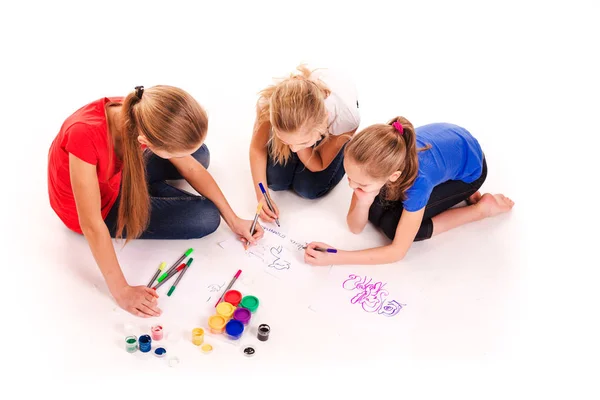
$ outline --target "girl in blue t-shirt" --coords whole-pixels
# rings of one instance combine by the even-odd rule
[[[383,264],[401,260],[407,252],[412,242],[426,239],[464,224],[510,211],[515,202],[501,194],[480,194],[479,189],[485,180],[487,173],[486,161],[479,143],[467,130],[455,125],[444,123],[429,124],[415,129],[409,121],[402,117],[396,117],[387,124],[376,124],[368,127],[354,137],[346,147],[344,164],[350,187],[354,190],[347,218],[348,226],[353,233],[361,233],[368,220],[379,227],[392,241],[390,245],[359,251],[337,251],[323,243],[312,242],[306,247],[305,262],[315,265],[348,264]],[[467,201],[467,207],[451,208],[462,201]]]

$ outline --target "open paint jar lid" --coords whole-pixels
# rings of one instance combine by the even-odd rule
[[[156,347],[158,348],[154,349],[154,355],[157,357],[161,358],[165,356],[167,352],[167,350],[163,347]]]
[[[255,347],[252,345],[245,345],[243,346],[242,347],[242,353],[247,357],[252,357],[255,355],[256,351]]]
[[[214,349],[212,345],[207,343],[204,343],[200,348],[203,354],[208,354],[212,353],[213,349]]]

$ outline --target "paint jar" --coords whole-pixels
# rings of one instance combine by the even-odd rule
[[[208,323],[210,330],[211,333],[218,334],[223,333],[226,323],[227,322],[224,317],[223,317],[219,315],[214,315],[209,318]]]
[[[235,310],[233,314],[233,318],[238,321],[242,322],[243,325],[247,325],[250,321],[251,317],[251,312],[247,309],[243,308],[239,308]]]
[[[265,324],[261,324],[258,328],[257,335],[258,340],[263,341],[267,341],[269,337],[270,331],[270,329],[269,325]]]
[[[150,336],[148,335],[143,335],[139,337],[139,350],[142,352],[146,353],[150,351],[151,349],[151,344],[152,340]]]
[[[158,341],[163,339],[163,327],[160,325],[156,325],[151,327],[151,334],[152,340]]]
[[[234,306],[238,306],[242,299],[242,293],[236,290],[229,290],[224,294],[223,301],[231,304]]]
[[[240,321],[233,319],[235,320],[230,320],[225,327],[225,330],[228,337],[232,340],[238,340],[241,336],[244,330],[244,326]]]
[[[130,353],[134,353],[138,350],[138,346],[137,337],[133,335],[129,336],[127,336],[125,340],[126,344],[126,351]]]
[[[219,315],[223,317],[226,321],[230,319],[231,319],[232,316],[236,308],[231,304],[227,302],[222,302],[217,305],[216,309],[217,315]]]
[[[154,355],[159,358],[161,358],[165,356],[167,352],[165,348],[163,347],[159,347],[154,350]]]
[[[254,296],[248,295],[249,296],[244,296],[242,300],[241,299],[240,307],[248,309],[252,313],[256,312],[257,309],[259,305],[259,300],[258,298]]]
[[[200,346],[204,341],[204,329],[200,328],[194,328],[192,331],[192,343],[197,346]]]

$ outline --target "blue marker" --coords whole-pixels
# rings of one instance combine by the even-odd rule
[[[263,182],[259,182],[259,187],[263,195],[264,196],[268,206],[271,211],[271,212],[275,213],[274,207],[272,205],[270,198],[265,189],[262,183]],[[280,227],[280,224],[278,218],[275,219],[277,226]]]

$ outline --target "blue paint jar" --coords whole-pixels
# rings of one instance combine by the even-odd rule
[[[225,327],[225,331],[228,337],[233,340],[238,340],[241,336],[244,330],[244,326],[242,322],[235,320],[232,319],[227,323]]]
[[[151,344],[152,340],[150,336],[148,335],[143,335],[138,338],[139,349],[140,351],[146,353],[150,351],[151,349]]]

